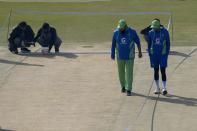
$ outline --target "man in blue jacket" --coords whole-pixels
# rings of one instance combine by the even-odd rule
[[[134,30],[127,26],[126,21],[123,19],[122,18],[119,22],[118,27],[114,32],[112,41],[111,54],[111,59],[114,60],[115,60],[115,55],[116,53],[117,62],[118,66],[119,78],[122,90],[121,88],[122,93],[127,92],[127,96],[129,96],[131,95],[133,79],[133,69],[135,54],[135,44],[137,44],[137,45],[139,53],[138,55],[140,59],[142,56],[140,41],[140,40],[135,30]]]
[[[166,76],[166,72],[168,56],[170,51],[170,41],[169,32],[165,28],[160,26],[160,21],[156,20],[153,20],[151,24],[151,26],[152,30],[149,32],[148,37],[148,50],[150,59],[151,67],[154,68],[154,78],[156,85],[156,89],[154,93],[157,94],[161,93],[160,92],[159,81],[159,68],[160,68],[162,76],[162,81],[163,85],[162,94],[165,95],[167,94],[166,83],[167,79]]]

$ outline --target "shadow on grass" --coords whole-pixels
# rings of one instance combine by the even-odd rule
[[[16,130],[11,130],[5,129],[1,129],[1,128],[0,126],[0,131],[14,131]]]
[[[12,61],[4,59],[0,59],[0,63],[13,65],[17,65],[28,66],[37,66],[42,67],[45,65],[31,64],[22,62]]]
[[[38,57],[49,58],[53,58],[57,56],[63,57],[71,59],[76,59],[78,56],[74,53],[68,53],[64,52],[56,53],[43,54],[40,52],[31,52],[33,53],[29,53],[23,54],[25,53],[21,53],[18,55],[29,57]]]
[[[170,51],[170,54],[168,55],[177,56],[184,57],[187,58],[192,56],[190,55],[182,52],[174,51]],[[148,50],[145,51],[141,53],[148,53]],[[194,50],[195,50],[195,49],[194,48]]]
[[[161,97],[163,98],[159,97],[159,99],[157,95],[155,97],[153,96],[148,96],[148,99],[151,100],[157,100],[162,102],[166,102],[176,104],[180,104],[188,106],[197,106],[197,98],[190,98],[174,95],[169,94],[167,95],[165,96],[167,97]],[[143,97],[147,98],[147,96],[142,94],[134,93],[133,92],[132,96],[136,96]]]
[[[88,51],[90,52],[66,52],[54,53],[50,53],[45,55],[40,52],[33,52],[28,54],[20,53],[19,55],[23,56],[34,57],[40,57],[49,58],[53,58],[57,56],[59,56],[67,58],[72,58],[74,59],[78,57],[77,55],[110,55],[111,53],[112,52],[104,51],[98,52],[94,52]],[[170,55],[183,57],[187,58],[192,56],[189,54],[184,53],[176,51],[170,51]],[[145,53],[147,53],[147,51],[142,52]],[[194,51],[196,51],[195,49]]]
[[[188,58],[186,57],[190,57],[191,56],[185,53],[174,51],[170,51],[170,55],[179,56]]]

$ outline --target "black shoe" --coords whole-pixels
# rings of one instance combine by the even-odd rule
[[[121,90],[122,93],[125,93],[126,91],[125,87],[124,86]]]
[[[18,49],[12,50],[14,49],[9,48],[9,51],[14,54],[18,54]]]
[[[30,53],[32,51],[26,48],[21,48],[21,52],[24,53]]]
[[[155,88],[154,94],[159,95],[157,94],[161,94],[160,89],[161,88],[157,88],[156,90]]]
[[[168,91],[167,93],[167,90],[163,90],[162,93],[163,95],[167,95]]]
[[[127,96],[131,96],[131,91],[127,91]]]
[[[18,54],[18,50],[14,51],[10,51],[14,54]]]
[[[55,53],[59,53],[59,49],[55,49]]]

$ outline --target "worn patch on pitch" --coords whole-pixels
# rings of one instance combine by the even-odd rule
[[[82,45],[83,48],[93,48],[95,46],[89,45]]]

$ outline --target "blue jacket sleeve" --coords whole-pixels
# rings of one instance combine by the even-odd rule
[[[170,51],[170,38],[169,33],[166,29],[166,54],[169,55]]]
[[[134,41],[137,45],[138,47],[140,45],[140,41],[139,37],[136,32],[135,30],[134,33]]]
[[[115,55],[116,41],[116,33],[114,32],[112,40],[111,53],[111,58],[114,59],[115,59]]]
[[[148,52],[150,56],[151,43],[152,45],[151,41],[152,42],[151,36],[151,32],[149,32],[148,35]]]

